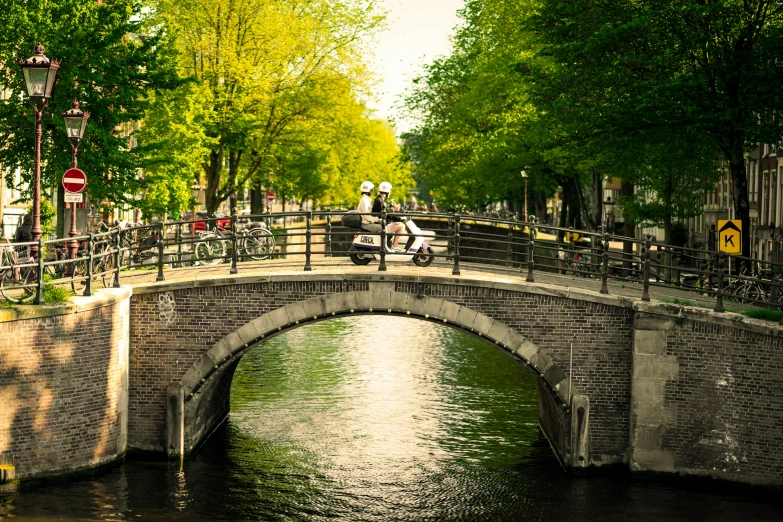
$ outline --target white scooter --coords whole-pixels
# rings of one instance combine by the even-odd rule
[[[407,240],[404,252],[394,252],[387,243],[385,258],[386,262],[403,262],[412,261],[417,265],[423,267],[431,265],[434,259],[434,251],[428,244],[424,242],[427,237],[435,237],[435,231],[423,231],[419,229],[411,218],[403,218],[403,222],[407,230]],[[373,260],[380,260],[381,237],[379,233],[360,231],[354,238],[349,254],[352,262],[357,265],[366,265]],[[387,234],[387,240],[391,238],[392,234]],[[405,240],[405,235],[400,239]]]

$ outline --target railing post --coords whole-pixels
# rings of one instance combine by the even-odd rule
[[[601,274],[602,278],[602,286],[600,290],[600,294],[609,294],[607,282],[608,278],[609,247],[610,236],[608,233],[604,233],[603,240],[602,268]]]
[[[306,234],[305,257],[305,262],[304,271],[312,271],[311,262],[311,244],[312,232],[311,228],[312,222],[312,211],[308,211],[306,214]]]
[[[725,255],[721,250],[717,254],[717,262],[716,264],[717,276],[716,305],[713,311],[721,313],[725,311],[723,300],[723,259]]]
[[[94,257],[93,253],[94,247],[94,233],[90,233],[88,237],[88,241],[87,252],[88,256],[87,263],[87,277],[85,285],[85,290],[83,293],[84,296],[93,296],[92,285],[93,273]]]
[[[232,209],[232,214],[230,218],[231,228],[231,246],[232,244],[231,263],[230,274],[234,275],[238,273],[237,262],[238,247],[237,228],[237,214],[236,209]]]
[[[528,246],[527,273],[526,282],[534,282],[534,276],[533,272],[534,268],[535,244],[535,227],[528,222]]]
[[[452,275],[460,275],[460,215],[458,214],[454,216],[454,252],[453,256],[454,261]]]
[[[36,292],[33,303],[37,305],[44,303],[43,292],[43,279],[45,258],[46,254],[44,248],[44,241],[42,237],[39,237],[38,242],[38,254],[37,261],[38,265],[37,276],[37,283]]]
[[[156,280],[158,282],[165,281],[164,270],[163,272],[164,260],[164,244],[162,236],[162,228],[161,230],[161,234],[159,234],[157,245],[158,253],[158,274]]]
[[[643,277],[643,292],[642,301],[650,301],[649,292],[649,282],[650,262],[650,258],[651,236],[648,234],[646,237],[644,247],[644,254]]]
[[[115,267],[116,271],[112,287],[117,288],[121,287],[120,280],[120,270],[122,246],[122,242],[121,238],[122,232],[118,227],[117,231],[116,242],[115,263]]]
[[[332,250],[331,235],[332,227],[331,220],[332,218],[331,213],[331,209],[327,208],[326,224],[324,241],[325,243],[325,257],[331,257],[331,248]]]
[[[386,260],[386,244],[387,240],[386,225],[386,211],[384,210],[381,214],[381,227],[380,238],[381,242],[380,249],[380,258],[379,271],[387,271]]]

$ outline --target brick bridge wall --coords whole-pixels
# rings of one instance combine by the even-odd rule
[[[128,332],[130,293],[127,289],[111,289],[91,298],[75,298],[69,304],[45,307],[21,306],[11,310],[5,309],[0,328],[0,465],[15,471],[16,478],[21,479],[67,474],[114,461],[125,453],[127,429]]]
[[[532,288],[526,292],[488,285],[462,284],[458,281],[411,283],[397,280],[394,291],[410,294],[437,297],[485,314],[518,332],[550,355],[564,371],[568,372],[570,342],[574,343],[573,386],[578,392],[589,396],[592,414],[590,421],[593,464],[615,463],[627,461],[631,363],[633,342],[633,310],[629,307],[577,300]],[[317,296],[368,290],[368,281],[335,279],[327,275],[323,280],[302,281],[301,276],[292,276],[292,280],[253,282],[232,285],[179,288],[175,286],[161,294],[153,285],[147,289],[137,288],[132,299],[129,446],[143,450],[164,451],[166,419],[166,386],[181,381],[185,373],[207,349],[248,322],[285,305]],[[174,310],[172,316],[164,313],[169,302]]]

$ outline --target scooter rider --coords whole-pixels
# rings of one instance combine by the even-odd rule
[[[385,201],[389,196],[393,186],[388,182],[384,181],[378,186],[378,195],[373,203],[372,212],[375,213],[380,213],[386,211],[386,206]],[[403,224],[396,221],[392,221],[386,225],[386,232],[390,234],[398,234],[402,233],[405,229]],[[399,251],[399,244],[400,236],[396,235],[394,237],[392,246],[394,250]],[[388,220],[395,220],[398,218],[386,216]]]
[[[364,181],[359,188],[362,195],[359,203],[357,207],[357,212],[365,214],[372,212],[373,203],[371,198],[371,194],[374,187],[373,183],[369,181]],[[362,223],[361,228],[363,230],[372,233],[379,234],[381,230],[380,219],[379,217],[367,215],[362,215],[361,218]]]

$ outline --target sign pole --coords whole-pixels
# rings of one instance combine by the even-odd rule
[[[71,202],[70,211],[70,228],[69,235],[72,239],[69,243],[69,259],[74,259],[77,257],[78,247],[78,241],[74,239],[78,234],[76,226],[76,202]],[[79,143],[71,142],[72,150],[72,168],[77,168],[77,154]],[[71,270],[75,266],[71,264]]]

